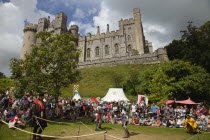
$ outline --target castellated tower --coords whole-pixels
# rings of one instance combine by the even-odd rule
[[[60,13],[59,13],[55,15],[54,26],[55,31],[53,32],[56,34],[61,34],[67,32],[67,27],[66,26],[67,20],[67,16],[62,12]]]
[[[76,25],[71,25],[69,31],[69,33],[73,35],[75,38],[75,42],[78,43],[79,36],[78,31],[79,33],[79,27]]]
[[[23,31],[24,31],[23,45],[22,48],[21,52],[20,59],[24,59],[25,58],[25,54],[30,53],[31,53],[31,45],[36,43],[36,39],[35,34],[37,31],[38,25],[36,24],[26,24]]]
[[[140,10],[139,8],[135,8],[133,9],[134,21],[134,27],[135,37],[136,49],[138,50],[139,54],[144,54],[145,52],[144,47],[145,49],[145,45],[144,38],[143,29],[141,19]]]

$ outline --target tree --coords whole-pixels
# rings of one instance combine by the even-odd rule
[[[12,79],[6,78],[0,78],[0,93],[3,93],[7,91],[7,90],[11,90],[9,89],[14,86],[14,81]]]
[[[12,76],[15,80],[16,86],[16,90],[18,95],[22,95],[24,92],[28,92],[47,93],[55,96],[57,102],[58,97],[61,93],[61,89],[68,86],[78,80],[79,73],[77,69],[77,65],[78,61],[77,60],[79,56],[79,52],[76,48],[76,44],[74,43],[74,39],[73,35],[65,33],[61,35],[54,35],[48,32],[41,32],[36,35],[38,40],[40,38],[41,43],[37,45],[32,45],[32,50],[30,54],[25,54],[25,59],[19,60],[14,58],[11,62]]]
[[[6,78],[6,75],[5,77],[4,73],[0,72],[0,78]]]
[[[128,78],[125,83],[124,86],[125,91],[132,95],[134,95],[134,96],[138,94],[138,92],[139,92],[137,87],[141,82],[139,78],[139,73],[140,75],[139,71],[135,70],[132,70],[129,75]]]
[[[210,21],[209,21],[205,23],[205,24],[198,28],[191,23],[190,21],[186,31],[181,31],[183,34],[180,40],[175,40],[164,48],[168,49],[167,50],[169,59],[171,60],[178,59],[189,61],[193,64],[195,64],[204,67],[210,74],[210,35],[209,37],[210,31]]]
[[[152,67],[148,70],[144,72],[140,75],[140,80],[142,81],[138,87],[140,93],[148,95],[150,101],[152,102],[156,102],[162,100],[173,99],[175,98],[179,100],[186,99],[189,97],[197,102],[205,100],[209,100],[210,94],[210,74],[207,73],[205,69],[199,66],[193,65],[191,63],[182,61],[180,60],[174,60],[172,61],[171,61],[159,64]]]

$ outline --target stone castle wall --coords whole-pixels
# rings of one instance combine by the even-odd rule
[[[96,60],[83,62],[79,62],[79,69],[85,68],[102,67],[107,67],[120,65],[131,64],[152,64],[159,63],[167,61],[169,61],[167,54],[165,49],[161,48],[160,48],[155,51],[156,52],[140,55],[135,55],[112,58],[109,58]]]
[[[109,31],[109,26],[107,23],[107,29],[105,33],[100,33],[100,27],[97,27],[97,33],[94,35],[88,34],[84,36],[79,36],[79,27],[76,25],[71,25],[69,29],[67,29],[67,16],[62,12],[55,15],[55,19],[50,23],[50,17],[46,18],[44,17],[39,19],[37,24],[26,24],[24,28],[24,34],[23,45],[20,58],[24,59],[24,55],[31,52],[31,44],[40,44],[40,39],[35,39],[35,33],[43,31],[50,32],[54,34],[59,34],[66,33],[73,34],[75,38],[75,42],[78,46],[76,47],[82,52],[79,58],[79,68],[94,67],[101,67],[117,65],[126,64],[137,64],[158,63],[168,60],[166,50],[162,49],[159,49],[153,52],[153,47],[151,42],[145,40],[141,18],[140,9],[135,7],[133,10],[133,18],[123,20],[122,18],[119,22],[119,30],[113,31]],[[164,59],[160,58],[164,55]]]

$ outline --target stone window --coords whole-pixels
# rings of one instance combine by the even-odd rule
[[[95,50],[95,56],[98,57],[100,52],[99,47],[96,47]]]
[[[131,36],[129,34],[127,37],[128,41],[131,41]]]
[[[109,55],[109,46],[107,44],[105,47],[105,55]]]
[[[115,40],[115,36],[114,35],[113,40]]]
[[[119,45],[117,44],[115,44],[114,48],[115,46],[115,54],[119,54]]]
[[[127,52],[131,52],[132,50],[132,45],[129,44],[127,48]]]
[[[87,50],[87,58],[90,58],[90,53],[91,51],[89,47]]]

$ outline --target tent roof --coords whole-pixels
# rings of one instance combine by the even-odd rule
[[[180,101],[176,101],[176,103],[187,104],[198,104],[196,103],[189,98],[190,99]]]
[[[125,95],[123,89],[121,88],[110,88],[106,95],[105,96],[105,97],[101,99],[103,101],[112,102],[116,101],[114,102],[123,101],[129,101]]]
[[[80,92],[76,92],[73,98],[74,101],[74,99],[77,100],[81,99],[81,97],[79,93]]]
[[[174,102],[174,100],[169,100],[164,103],[169,104],[170,104]]]

